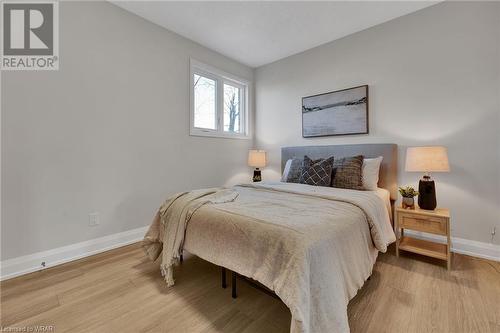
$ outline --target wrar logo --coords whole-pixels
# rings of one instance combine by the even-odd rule
[[[58,54],[58,2],[14,2],[4,1],[2,4],[2,19],[3,23],[2,44],[2,54],[1,69],[6,70],[57,70],[59,61]]]

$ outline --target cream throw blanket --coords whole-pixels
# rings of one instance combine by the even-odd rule
[[[377,250],[386,251],[387,245],[395,239],[384,202],[372,191],[358,191],[284,183],[271,184],[253,184],[236,186],[231,190],[214,189],[191,192],[193,200],[185,194],[171,198],[162,206],[145,238],[144,246],[151,258],[155,259],[163,248],[162,265],[167,269],[166,280],[171,285],[174,280],[168,278],[184,241],[184,249],[206,260],[256,280],[275,292],[289,308],[292,316],[291,332],[348,332],[347,304],[370,275],[377,256]],[[174,213],[168,210],[188,211]],[[181,204],[174,203],[184,197]],[[208,198],[216,193],[213,201]],[[175,238],[169,235],[175,232]],[[230,200],[237,193],[237,198]],[[183,238],[184,227],[186,232]]]
[[[178,262],[181,254],[184,241],[186,226],[192,216],[197,209],[206,204],[212,204],[233,201],[239,194],[235,191],[230,189],[214,188],[204,189],[178,193],[170,197],[162,204],[153,221],[143,241],[143,246],[150,259],[156,260],[162,252],[161,271],[168,286],[174,286],[173,271],[173,265]]]

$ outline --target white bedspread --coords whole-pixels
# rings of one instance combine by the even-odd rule
[[[239,195],[235,201],[221,204],[201,206],[193,215],[187,227],[184,249],[206,260],[256,280],[275,292],[289,308],[292,315],[291,332],[349,332],[347,305],[371,274],[379,250],[385,253],[387,245],[395,240],[385,203],[375,192],[348,190],[286,183],[234,186]]]

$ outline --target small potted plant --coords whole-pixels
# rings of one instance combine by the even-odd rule
[[[405,209],[415,209],[414,198],[416,196],[419,194],[412,186],[407,186],[405,187],[401,187],[400,186],[399,191],[403,198],[402,203],[402,207]]]

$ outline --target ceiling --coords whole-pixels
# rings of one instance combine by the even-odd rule
[[[434,4],[439,1],[375,1],[297,2],[279,1],[269,2],[253,1],[217,2],[203,1],[199,2],[169,1],[111,1],[116,5],[224,55],[252,67],[258,67],[376,25]]]

